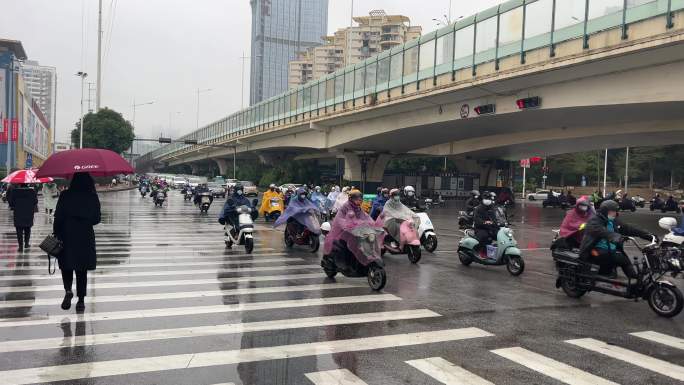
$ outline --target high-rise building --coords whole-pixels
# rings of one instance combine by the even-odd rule
[[[49,124],[54,130],[55,123],[57,76],[55,67],[41,66],[37,61],[27,60],[22,64],[21,72],[29,95],[38,105]]]
[[[409,17],[401,15],[388,15],[382,10],[375,10],[370,12],[368,16],[357,17],[353,19],[358,25],[341,29],[335,32],[333,36],[326,36],[324,45],[313,47],[299,53],[297,59],[290,62],[288,86],[293,88],[326,75],[346,66],[360,62],[381,52],[420,37],[423,29],[419,26],[411,26]]]
[[[288,89],[288,66],[289,62],[296,59],[298,53],[322,44],[323,38],[327,33],[328,7],[328,0],[250,0],[252,11],[251,67],[250,86],[250,103],[254,104],[284,92]]]

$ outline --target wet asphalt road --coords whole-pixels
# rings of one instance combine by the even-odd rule
[[[318,265],[321,257],[297,248],[289,252],[283,245],[282,233],[258,220],[254,255],[246,255],[240,247],[226,251],[216,218],[223,201],[218,199],[206,217],[174,191],[164,208],[155,208],[149,199],[143,199],[135,192],[101,194],[104,222],[97,227],[98,270],[90,275],[86,312],[81,315],[59,309],[63,291],[59,274],[49,277],[44,256],[36,246],[51,228],[45,214],[37,213],[31,250],[18,254],[9,212],[4,204],[0,209],[0,384],[48,383],[61,384],[207,384],[427,385],[444,384],[684,384],[684,314],[674,319],[657,318],[645,302],[633,302],[592,292],[580,300],[570,299],[554,287],[555,273],[548,249],[552,229],[558,227],[564,213],[532,203],[515,211],[514,228],[528,267],[522,277],[511,277],[504,267],[461,266],[455,252],[460,234],[456,227],[456,208],[431,210],[430,214],[440,238],[437,254],[425,253],[419,265],[411,265],[406,256],[387,256],[388,285],[382,293],[371,292],[364,279],[326,279]],[[656,230],[658,214],[643,211],[624,214],[626,221]],[[662,334],[630,334],[650,331]]]

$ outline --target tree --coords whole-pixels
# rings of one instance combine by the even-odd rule
[[[131,123],[125,120],[120,113],[105,107],[96,113],[89,113],[84,117],[83,144],[83,148],[100,148],[107,149],[120,154],[130,147],[135,136]],[[79,144],[80,132],[80,121],[76,123],[76,127],[71,133],[71,139],[72,143],[76,148]]]

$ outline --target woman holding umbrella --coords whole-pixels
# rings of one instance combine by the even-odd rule
[[[96,269],[96,254],[94,226],[101,221],[100,204],[92,176],[107,176],[133,173],[132,167],[119,155],[109,150],[89,148],[65,151],[54,154],[44,162],[36,176],[62,177],[71,179],[70,188],[60,194],[55,211],[54,230],[55,236],[62,242],[63,250],[57,257],[62,275],[65,293],[61,306],[65,311],[71,307],[73,277],[76,276],[76,292],[78,299],[75,311],[80,312],[85,310],[84,299],[86,295],[87,271]]]
[[[30,243],[31,229],[33,225],[34,215],[37,210],[38,199],[36,191],[25,184],[22,184],[17,187],[13,188],[10,197],[10,205],[13,209],[13,219],[16,230],[19,251],[23,251],[24,248],[28,248]]]

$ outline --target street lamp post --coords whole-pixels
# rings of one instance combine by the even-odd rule
[[[132,117],[132,125],[135,131],[135,129],[136,123],[135,125],[136,117],[136,111],[137,107],[154,104],[154,101],[144,102],[146,103],[140,103],[136,104],[135,99],[134,97],[132,107],[133,112]],[[133,147],[133,142],[132,140],[130,152],[131,160],[132,162],[133,158],[133,152],[134,154]]]
[[[84,87],[85,79],[88,75],[86,72],[80,71],[76,73],[76,77],[77,76],[81,78],[81,104],[80,109],[81,107],[80,114],[80,129],[79,148],[83,148],[83,135],[84,113],[83,109],[84,101]]]
[[[200,94],[202,93],[209,92],[213,90],[212,88],[202,89],[197,88],[197,100],[196,119],[196,129],[199,129],[200,105]]]

